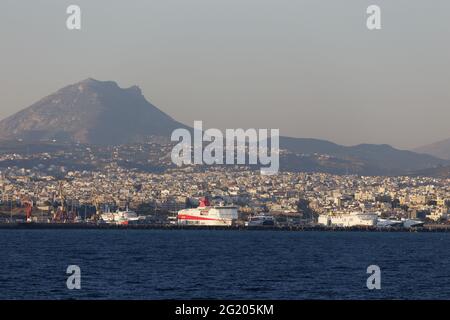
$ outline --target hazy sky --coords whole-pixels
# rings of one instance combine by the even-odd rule
[[[190,125],[196,120],[204,120],[204,127],[233,128],[279,128],[282,135],[321,138],[348,145],[362,143],[388,143],[400,148],[411,148],[450,137],[450,1],[446,0],[327,0],[121,0],[42,0],[38,1],[2,0],[0,4],[0,118],[6,117],[64,86],[91,77],[101,80],[114,80],[122,87],[139,85],[148,100],[176,119]],[[76,3],[82,8],[82,31],[66,30],[66,7]],[[366,27],[366,8],[372,3],[382,8],[382,31],[369,31]]]

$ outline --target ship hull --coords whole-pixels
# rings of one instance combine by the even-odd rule
[[[185,209],[178,212],[178,225],[216,226],[232,226],[238,218],[237,207],[202,207],[204,208]]]

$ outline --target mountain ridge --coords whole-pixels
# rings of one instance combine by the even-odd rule
[[[420,154],[407,150],[399,150],[387,144],[360,144],[352,146],[342,146],[329,141],[324,140],[286,137],[280,137],[280,147],[295,153],[310,154],[326,154],[344,160],[364,163],[366,170],[372,174],[379,173],[392,174],[412,172],[423,169],[433,168],[442,165],[448,165],[450,162],[432,156],[427,154]]]
[[[52,141],[87,144],[114,145],[145,142],[157,137],[170,141],[170,136],[174,129],[183,128],[193,131],[190,127],[178,122],[146,100],[139,87],[120,88],[115,81],[102,81],[89,78],[64,87],[11,116],[0,121],[0,139],[7,140],[39,141]],[[280,137],[280,148],[289,151],[291,155],[283,158],[285,166],[293,169],[320,170],[342,173],[348,171],[360,174],[399,174],[448,165],[450,162],[425,154],[419,154],[412,151],[396,149],[389,145],[360,144],[353,146],[343,146],[330,141],[311,138]],[[327,160],[316,156],[317,154],[332,156]]]
[[[429,154],[442,159],[450,160],[450,139],[445,139],[447,140],[442,140],[437,142],[426,145],[414,149],[412,150],[416,152]]]

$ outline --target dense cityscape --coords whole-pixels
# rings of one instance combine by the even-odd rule
[[[313,225],[320,222],[319,216],[349,216],[356,213],[373,213],[380,218],[396,220],[405,219],[414,219],[430,224],[446,224],[450,210],[450,180],[429,177],[336,175],[324,173],[281,172],[272,176],[261,175],[258,170],[235,166],[219,166],[204,168],[189,166],[180,168],[170,167],[155,172],[122,165],[127,162],[123,157],[128,153],[122,151],[110,155],[101,161],[104,165],[90,169],[83,167],[69,169],[63,165],[55,165],[55,158],[74,158],[74,153],[42,153],[25,156],[18,154],[3,154],[0,161],[18,161],[15,165],[1,168],[0,186],[2,222],[24,221],[27,204],[32,203],[32,222],[69,222],[93,220],[99,212],[129,208],[135,211],[148,223],[170,224],[176,222],[177,212],[185,208],[198,206],[198,199],[205,197],[238,207],[239,221],[244,222],[260,214],[273,216],[277,225]],[[37,159],[43,162],[23,167],[16,164],[31,159]],[[58,207],[72,213],[64,218],[56,219]],[[99,161],[86,147],[84,156],[94,163]],[[157,162],[168,158],[157,152]],[[54,164],[43,164],[47,160]]]

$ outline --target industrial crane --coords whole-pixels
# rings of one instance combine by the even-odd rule
[[[26,222],[32,222],[32,216],[33,202],[30,200],[25,200],[21,202],[25,205]]]
[[[66,204],[66,199],[65,195],[63,191],[63,181],[59,181],[58,193],[58,197],[60,200],[61,204],[56,211],[53,216],[53,221],[56,222],[62,222],[73,221],[75,218],[74,214],[72,213],[69,214],[67,211]]]

